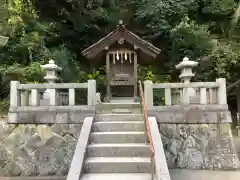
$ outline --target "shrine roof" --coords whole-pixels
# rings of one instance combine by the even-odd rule
[[[87,58],[91,58],[96,56],[99,53],[104,50],[105,50],[105,48],[110,46],[122,39],[128,43],[138,47],[141,51],[153,57],[155,57],[160,54],[161,50],[150,43],[142,39],[138,36],[125,28],[125,27],[122,23],[122,21],[120,21],[116,29],[89,47],[82,51],[83,56],[86,56]]]
[[[240,80],[237,81],[233,83],[228,86],[227,87],[227,92],[229,93],[236,89],[238,86],[239,88],[240,82]]]

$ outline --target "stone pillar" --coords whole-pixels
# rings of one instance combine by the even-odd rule
[[[27,90],[22,91],[20,92],[21,102],[21,106],[28,106],[29,104],[29,91]]]
[[[144,95],[146,106],[153,106],[153,85],[152,81],[148,80],[144,81]]]
[[[18,87],[20,84],[20,82],[18,81],[11,81],[10,86],[10,107],[18,107],[20,104],[20,98],[19,94]]]
[[[201,88],[200,91],[200,104],[205,105],[203,104],[207,104],[207,92],[206,88]]]
[[[45,74],[44,78],[49,84],[54,83],[58,79],[57,75],[57,71],[61,71],[63,69],[55,64],[54,60],[51,59],[48,64],[42,65],[41,66],[43,70],[46,70],[46,76]],[[50,105],[54,106],[57,105],[58,101],[57,93],[56,89],[48,89],[44,92],[43,99],[47,102],[44,102],[44,105]]]
[[[69,104],[70,106],[74,106],[75,104],[75,89],[69,89]]]
[[[172,100],[171,89],[170,88],[166,88],[164,93],[165,97],[165,105],[170,106],[172,105]]]
[[[240,114],[240,96],[238,93],[237,98],[237,125],[240,126],[240,117],[238,116],[240,116],[239,112]],[[239,128],[239,130],[240,130],[240,129]]]
[[[20,95],[18,90],[18,86],[20,85],[19,81],[11,81],[10,86],[10,106],[8,116],[8,123],[17,123],[18,119],[17,117],[17,113],[15,112],[11,112],[11,109],[14,108],[18,107],[20,104]]]
[[[192,73],[192,68],[198,65],[198,62],[190,61],[189,60],[187,57],[184,57],[182,62],[179,63],[176,67],[176,68],[181,70],[181,75],[180,73],[179,77],[183,83],[188,84],[190,84],[190,81],[193,76],[196,74]],[[183,92],[182,101],[184,104],[189,104],[190,102],[190,97],[192,97],[196,96],[196,93],[194,89],[192,88],[183,88]]]
[[[134,53],[134,100],[137,100],[137,90],[138,86],[136,85],[138,84],[137,81],[138,80],[137,73],[137,55],[138,54]],[[130,55],[131,57],[131,54]]]
[[[39,106],[40,104],[40,100],[39,93],[37,89],[32,89],[31,92],[31,106]]]
[[[90,79],[92,80],[88,80],[88,90],[87,88],[88,94],[88,98],[87,96],[88,100],[88,105],[90,106],[94,106],[96,103],[96,99],[95,101],[96,95],[96,80]]]
[[[110,97],[111,97],[110,81],[110,58],[109,57],[110,55],[111,54],[107,53],[106,58],[106,92],[107,90],[106,95],[106,101],[108,102]]]
[[[218,93],[218,104],[225,105],[227,104],[227,99],[226,84],[226,79],[224,78],[219,78],[215,80],[217,81],[216,82],[219,84]]]

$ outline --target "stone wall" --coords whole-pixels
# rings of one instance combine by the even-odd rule
[[[226,107],[217,107],[209,106],[206,108],[191,105],[191,108],[181,106],[182,110],[177,107],[149,107],[149,114],[157,117],[167,160],[169,168],[202,169],[235,169],[239,167],[239,162],[233,142],[232,135],[230,127],[231,117]],[[79,119],[76,124],[53,124],[49,125],[25,124],[18,125],[16,124],[7,124],[7,117],[0,118],[0,176],[58,176],[67,175],[68,171],[79,135],[81,130],[83,119]],[[44,121],[51,122],[47,117]]]
[[[94,116],[95,110],[95,106],[79,105],[77,106],[25,106],[11,107],[9,108],[8,119],[8,123],[15,124],[50,124],[48,123],[57,124],[82,124],[84,119],[87,117],[91,117]]]
[[[228,109],[228,105],[204,105],[192,104],[190,105],[185,105],[163,106],[154,106],[148,107],[148,115],[152,117],[156,117],[158,123],[169,124],[171,123],[176,124],[211,124],[226,123],[230,123],[232,122],[231,115],[230,111]]]
[[[237,156],[236,150],[233,142],[230,124],[226,123],[227,124],[160,124],[159,127],[161,134],[167,160],[169,168],[175,168],[198,169],[234,169],[239,168],[239,160]]]
[[[81,130],[81,124],[64,124],[42,125],[8,125],[6,122],[6,118],[2,118],[0,121],[0,176],[33,176],[62,175],[66,175],[68,172],[79,134]]]

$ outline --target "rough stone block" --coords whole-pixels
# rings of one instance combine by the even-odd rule
[[[35,123],[35,117],[34,113],[29,112],[29,113],[24,112],[22,113],[16,113],[17,115],[17,121],[14,123]]]
[[[6,120],[2,119],[1,118],[0,125],[0,176],[40,176],[47,175],[45,176],[56,175],[67,175],[70,164],[75,148],[78,136],[81,130],[81,124],[70,124],[36,125],[12,125],[6,124]]]
[[[224,124],[160,124],[159,129],[161,133],[161,136],[165,151],[165,155],[168,163],[169,168],[175,168],[198,169],[234,169],[239,168],[239,161],[233,141],[230,128],[230,124]]]
[[[66,112],[64,113],[56,113],[55,123],[68,123],[68,118],[69,120],[68,116],[68,113]]]
[[[33,122],[38,123],[47,123],[45,122],[50,123],[54,123],[55,121],[56,116],[56,112],[36,112],[35,117],[35,121]]]

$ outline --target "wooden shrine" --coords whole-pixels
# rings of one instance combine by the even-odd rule
[[[81,52],[83,55],[90,60],[95,61],[96,65],[100,63],[106,65],[106,99],[113,97],[131,97],[138,98],[138,64],[151,64],[154,59],[160,54],[161,50],[148,42],[138,37],[138,36],[126,29],[122,22],[123,21],[119,21],[117,28],[106,36],[91,46]]]

